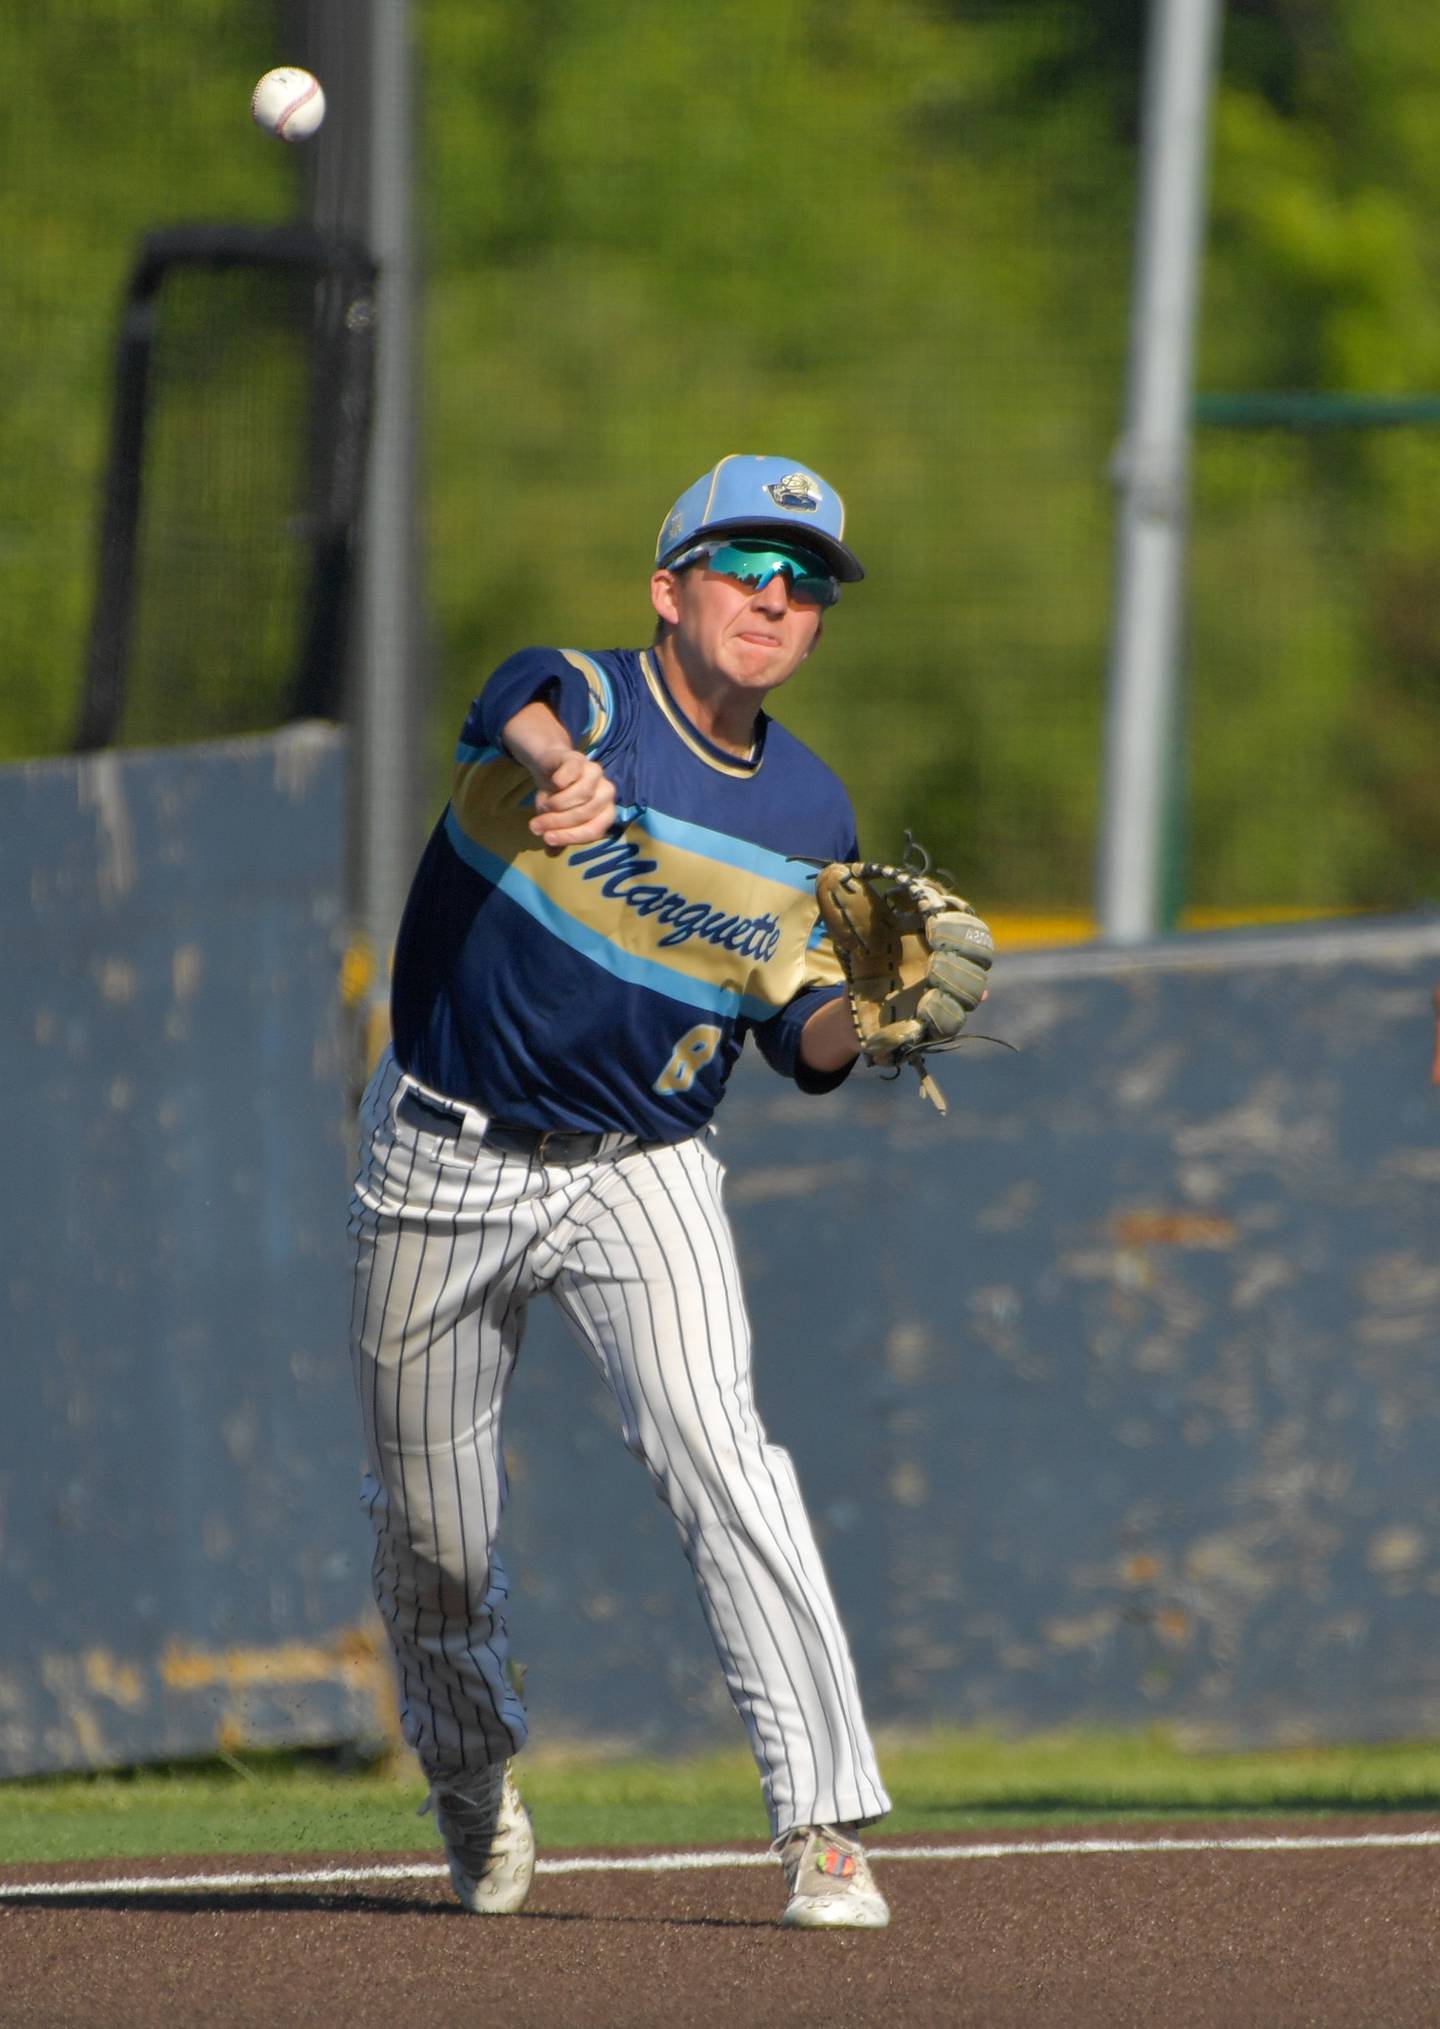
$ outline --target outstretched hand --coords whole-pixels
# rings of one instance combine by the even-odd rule
[[[525,706],[504,725],[501,736],[504,746],[529,772],[536,786],[535,814],[528,827],[552,855],[569,847],[600,841],[615,823],[616,790],[599,763],[574,747],[563,723],[546,702],[537,698]]]
[[[616,791],[600,764],[577,750],[570,749],[548,768],[531,765],[537,785],[536,814],[529,827],[552,854],[568,847],[597,841],[605,836],[615,821]]]

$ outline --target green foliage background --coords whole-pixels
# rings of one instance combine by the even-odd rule
[[[674,495],[727,450],[775,450],[817,467],[847,495],[851,537],[869,569],[778,708],[850,781],[868,844],[889,852],[909,824],[994,908],[1082,909],[1089,900],[1098,812],[1112,535],[1109,465],[1122,418],[1144,5],[1133,0],[735,0],[699,11],[648,0],[416,0],[421,82],[426,544],[432,622],[435,789],[463,706],[500,656],[531,639],[604,646],[649,635],[645,580],[655,529]],[[1434,523],[1440,432],[1201,433],[1197,444],[1185,776],[1188,902],[1212,909],[1406,907],[1434,896],[1440,849],[1440,539]],[[138,233],[173,218],[280,219],[303,202],[299,157],[251,130],[246,101],[254,75],[287,55],[285,13],[219,0],[16,0],[0,52],[12,83],[0,157],[8,316],[0,322],[0,386],[8,454],[0,474],[0,572],[7,631],[0,756],[63,751],[70,737],[83,655],[114,313]],[[1421,0],[1229,0],[1217,105],[1199,379],[1202,388],[1440,390],[1440,16]]]

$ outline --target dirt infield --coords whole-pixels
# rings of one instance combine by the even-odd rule
[[[1440,2018],[1440,1822],[1410,1816],[1117,1828],[935,1840],[947,1857],[913,1858],[913,1842],[876,1840],[871,1847],[895,1916],[887,1933],[824,1936],[779,1931],[779,1868],[721,1863],[649,1872],[626,1854],[623,1871],[564,1872],[563,1856],[549,1855],[522,1917],[476,1920],[457,1909],[429,1851],[416,1857],[411,1878],[303,1881],[296,1876],[371,1864],[360,1855],[8,1870],[0,1874],[0,2024],[153,2029],[153,2025],[501,2024],[503,2029],[687,2029],[687,2025],[909,2025],[1108,2025],[1265,2025],[1265,2029],[1430,2029]],[[209,1885],[244,1872],[259,1885]],[[1246,1837],[1295,1845],[1237,1848]]]

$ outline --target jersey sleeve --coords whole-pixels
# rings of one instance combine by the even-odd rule
[[[504,726],[525,706],[538,700],[547,703],[560,719],[577,750],[590,751],[601,744],[615,721],[615,698],[611,678],[597,659],[572,650],[529,648],[512,655],[496,669],[473,706],[462,738],[476,748],[499,748]]]
[[[756,1043],[767,1063],[779,1074],[792,1080],[802,1092],[819,1095],[835,1089],[845,1081],[854,1067],[853,1062],[834,1072],[819,1072],[805,1065],[799,1054],[800,1037],[807,1021],[819,1008],[845,992],[844,974],[832,941],[818,912],[808,941],[804,977],[799,991],[772,1017],[755,1028]],[[847,843],[831,852],[834,858],[852,862],[859,859],[859,847],[854,831],[854,818],[846,803],[844,830]]]
[[[819,1095],[835,1089],[845,1081],[854,1067],[853,1061],[836,1071],[824,1072],[812,1069],[804,1063],[799,1054],[800,1037],[806,1023],[816,1010],[841,994],[845,990],[839,985],[804,990],[769,1020],[757,1026],[754,1031],[757,1045],[766,1061],[777,1073],[792,1080],[803,1093]]]

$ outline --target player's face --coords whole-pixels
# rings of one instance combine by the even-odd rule
[[[699,564],[678,573],[657,571],[651,585],[657,612],[675,625],[674,650],[682,665],[693,674],[717,678],[758,696],[784,683],[815,646],[821,632],[821,611],[815,604],[795,599],[788,574],[780,571],[756,590],[724,572]]]

